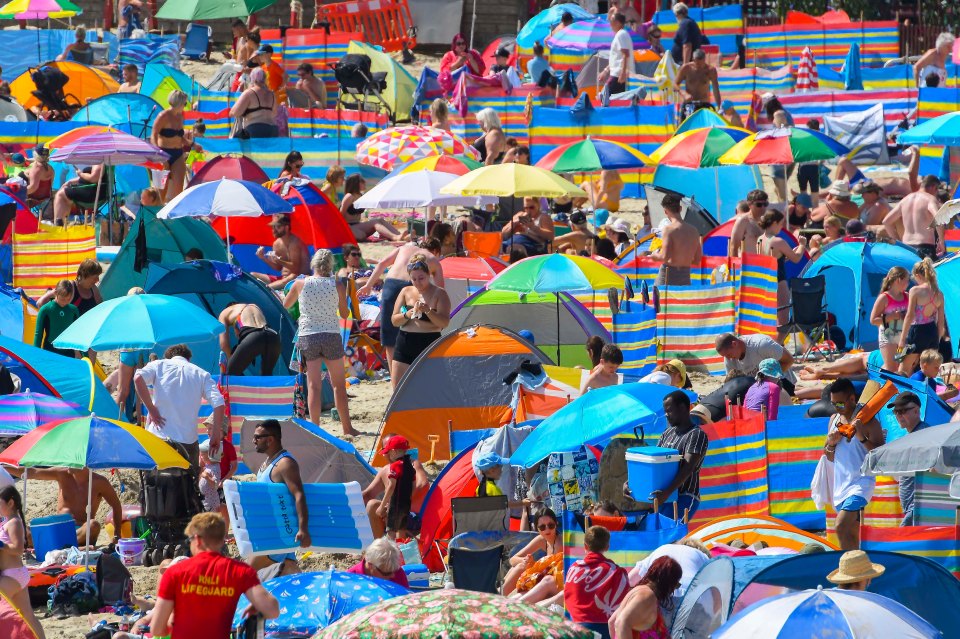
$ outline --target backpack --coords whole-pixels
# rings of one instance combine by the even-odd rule
[[[113,554],[102,554],[98,560],[96,566],[96,585],[101,606],[113,606],[117,604],[130,605],[132,601],[133,584],[130,572],[117,555]]]
[[[51,614],[60,615],[76,615],[97,612],[101,607],[95,576],[89,572],[82,572],[68,577],[49,587],[47,607]]]

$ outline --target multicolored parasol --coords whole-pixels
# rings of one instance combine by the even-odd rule
[[[773,165],[830,160],[850,153],[850,149],[824,134],[810,129],[791,127],[762,131],[743,139],[721,157],[718,162],[722,165]]]
[[[582,51],[600,51],[609,49],[614,37],[614,33],[606,17],[598,17],[594,19],[575,22],[561,29],[546,39],[545,43],[548,47]],[[632,40],[634,49],[648,48],[649,44],[640,34],[627,30]]]
[[[712,127],[691,130],[676,134],[650,155],[651,160],[663,165],[687,168],[718,167],[720,157],[732,149],[737,143],[751,135],[750,131],[734,127]]]
[[[459,136],[441,129],[416,125],[396,126],[373,134],[357,147],[356,159],[360,163],[391,171],[397,165],[408,163],[421,158],[446,154],[451,155],[464,155],[475,160],[479,159],[479,153]]]
[[[564,254],[550,254],[526,258],[513,264],[495,277],[486,287],[491,290],[503,290],[521,293],[553,293],[580,290],[606,290],[610,288],[624,289],[624,279],[609,268],[587,257]]]
[[[35,20],[54,18],[67,18],[82,14],[82,8],[66,0],[13,0],[0,8],[0,19]]]
[[[89,136],[102,133],[115,132],[119,133],[121,130],[105,125],[85,125],[68,131],[57,136],[46,143],[46,148],[53,150],[61,148],[74,143]]]
[[[446,155],[435,155],[416,160],[394,169],[392,174],[413,172],[423,170],[428,170],[457,175],[464,175],[483,166],[481,162],[463,155],[458,156]]]
[[[490,638],[521,637],[527,639],[589,639],[594,636],[593,632],[543,608],[498,595],[455,589],[439,589],[425,591],[391,599],[358,610],[314,635],[314,639],[359,639],[369,637],[380,639],[433,639],[437,637]]]
[[[607,169],[615,170],[640,168],[652,164],[651,159],[641,152],[623,143],[589,136],[586,139],[562,145],[552,150],[536,163],[537,167],[560,173],[572,173],[595,172]]]
[[[82,416],[86,413],[80,405],[52,396],[28,391],[0,397],[0,436],[6,437],[10,436],[19,437],[44,424]]]
[[[491,195],[501,197],[542,197],[553,198],[565,196],[576,197],[588,196],[582,189],[552,172],[538,167],[513,163],[486,166],[459,177],[440,190],[441,193],[469,196]]]

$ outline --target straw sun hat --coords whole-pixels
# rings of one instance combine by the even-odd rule
[[[885,567],[880,564],[872,563],[866,552],[859,550],[845,552],[841,557],[838,569],[834,570],[827,576],[827,580],[835,584],[849,584],[881,576],[885,571]]]

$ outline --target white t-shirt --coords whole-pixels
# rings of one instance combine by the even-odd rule
[[[632,40],[629,33],[626,28],[621,28],[615,35],[610,47],[610,58],[609,63],[610,77],[615,80],[619,75],[622,69],[623,57],[623,52],[627,51],[628,74],[632,74],[634,71],[633,51]]]
[[[663,371],[655,371],[640,379],[639,382],[661,384],[670,386],[672,381],[670,374]]]
[[[661,557],[667,556],[675,560],[680,566],[682,570],[680,585],[674,593],[674,597],[682,597],[686,591],[693,579],[703,566],[712,560],[699,550],[685,545],[675,544],[667,544],[657,548],[644,559],[637,562],[634,570],[630,572],[632,586],[645,576],[652,563]]]

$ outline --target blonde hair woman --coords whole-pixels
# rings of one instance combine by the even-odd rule
[[[909,376],[914,372],[920,355],[926,349],[938,349],[941,340],[946,332],[946,326],[944,310],[944,297],[938,286],[937,277],[932,261],[927,257],[914,265],[912,272],[913,278],[918,284],[909,291],[908,304],[904,320],[904,326],[910,327],[900,335],[899,348],[903,356],[899,370],[899,374]]]
[[[154,123],[151,136],[151,142],[162,149],[168,156],[167,165],[169,173],[165,188],[164,199],[168,201],[177,195],[183,190],[186,171],[186,164],[185,159],[186,151],[192,144],[192,139],[188,141],[188,135],[192,138],[192,134],[187,133],[184,128],[184,111],[188,102],[187,94],[179,90],[172,90],[168,96],[169,108],[162,111],[157,117]]]
[[[896,370],[897,366],[895,357],[903,328],[909,302],[906,292],[910,279],[908,271],[904,267],[896,266],[891,268],[883,279],[880,291],[872,310],[870,320],[872,324],[878,327],[879,346],[883,359],[883,368],[891,372]]]
[[[500,162],[507,148],[506,140],[498,114],[493,109],[488,107],[478,112],[476,118],[481,127],[483,134],[474,141],[473,146],[479,153],[485,165],[492,165]]]

